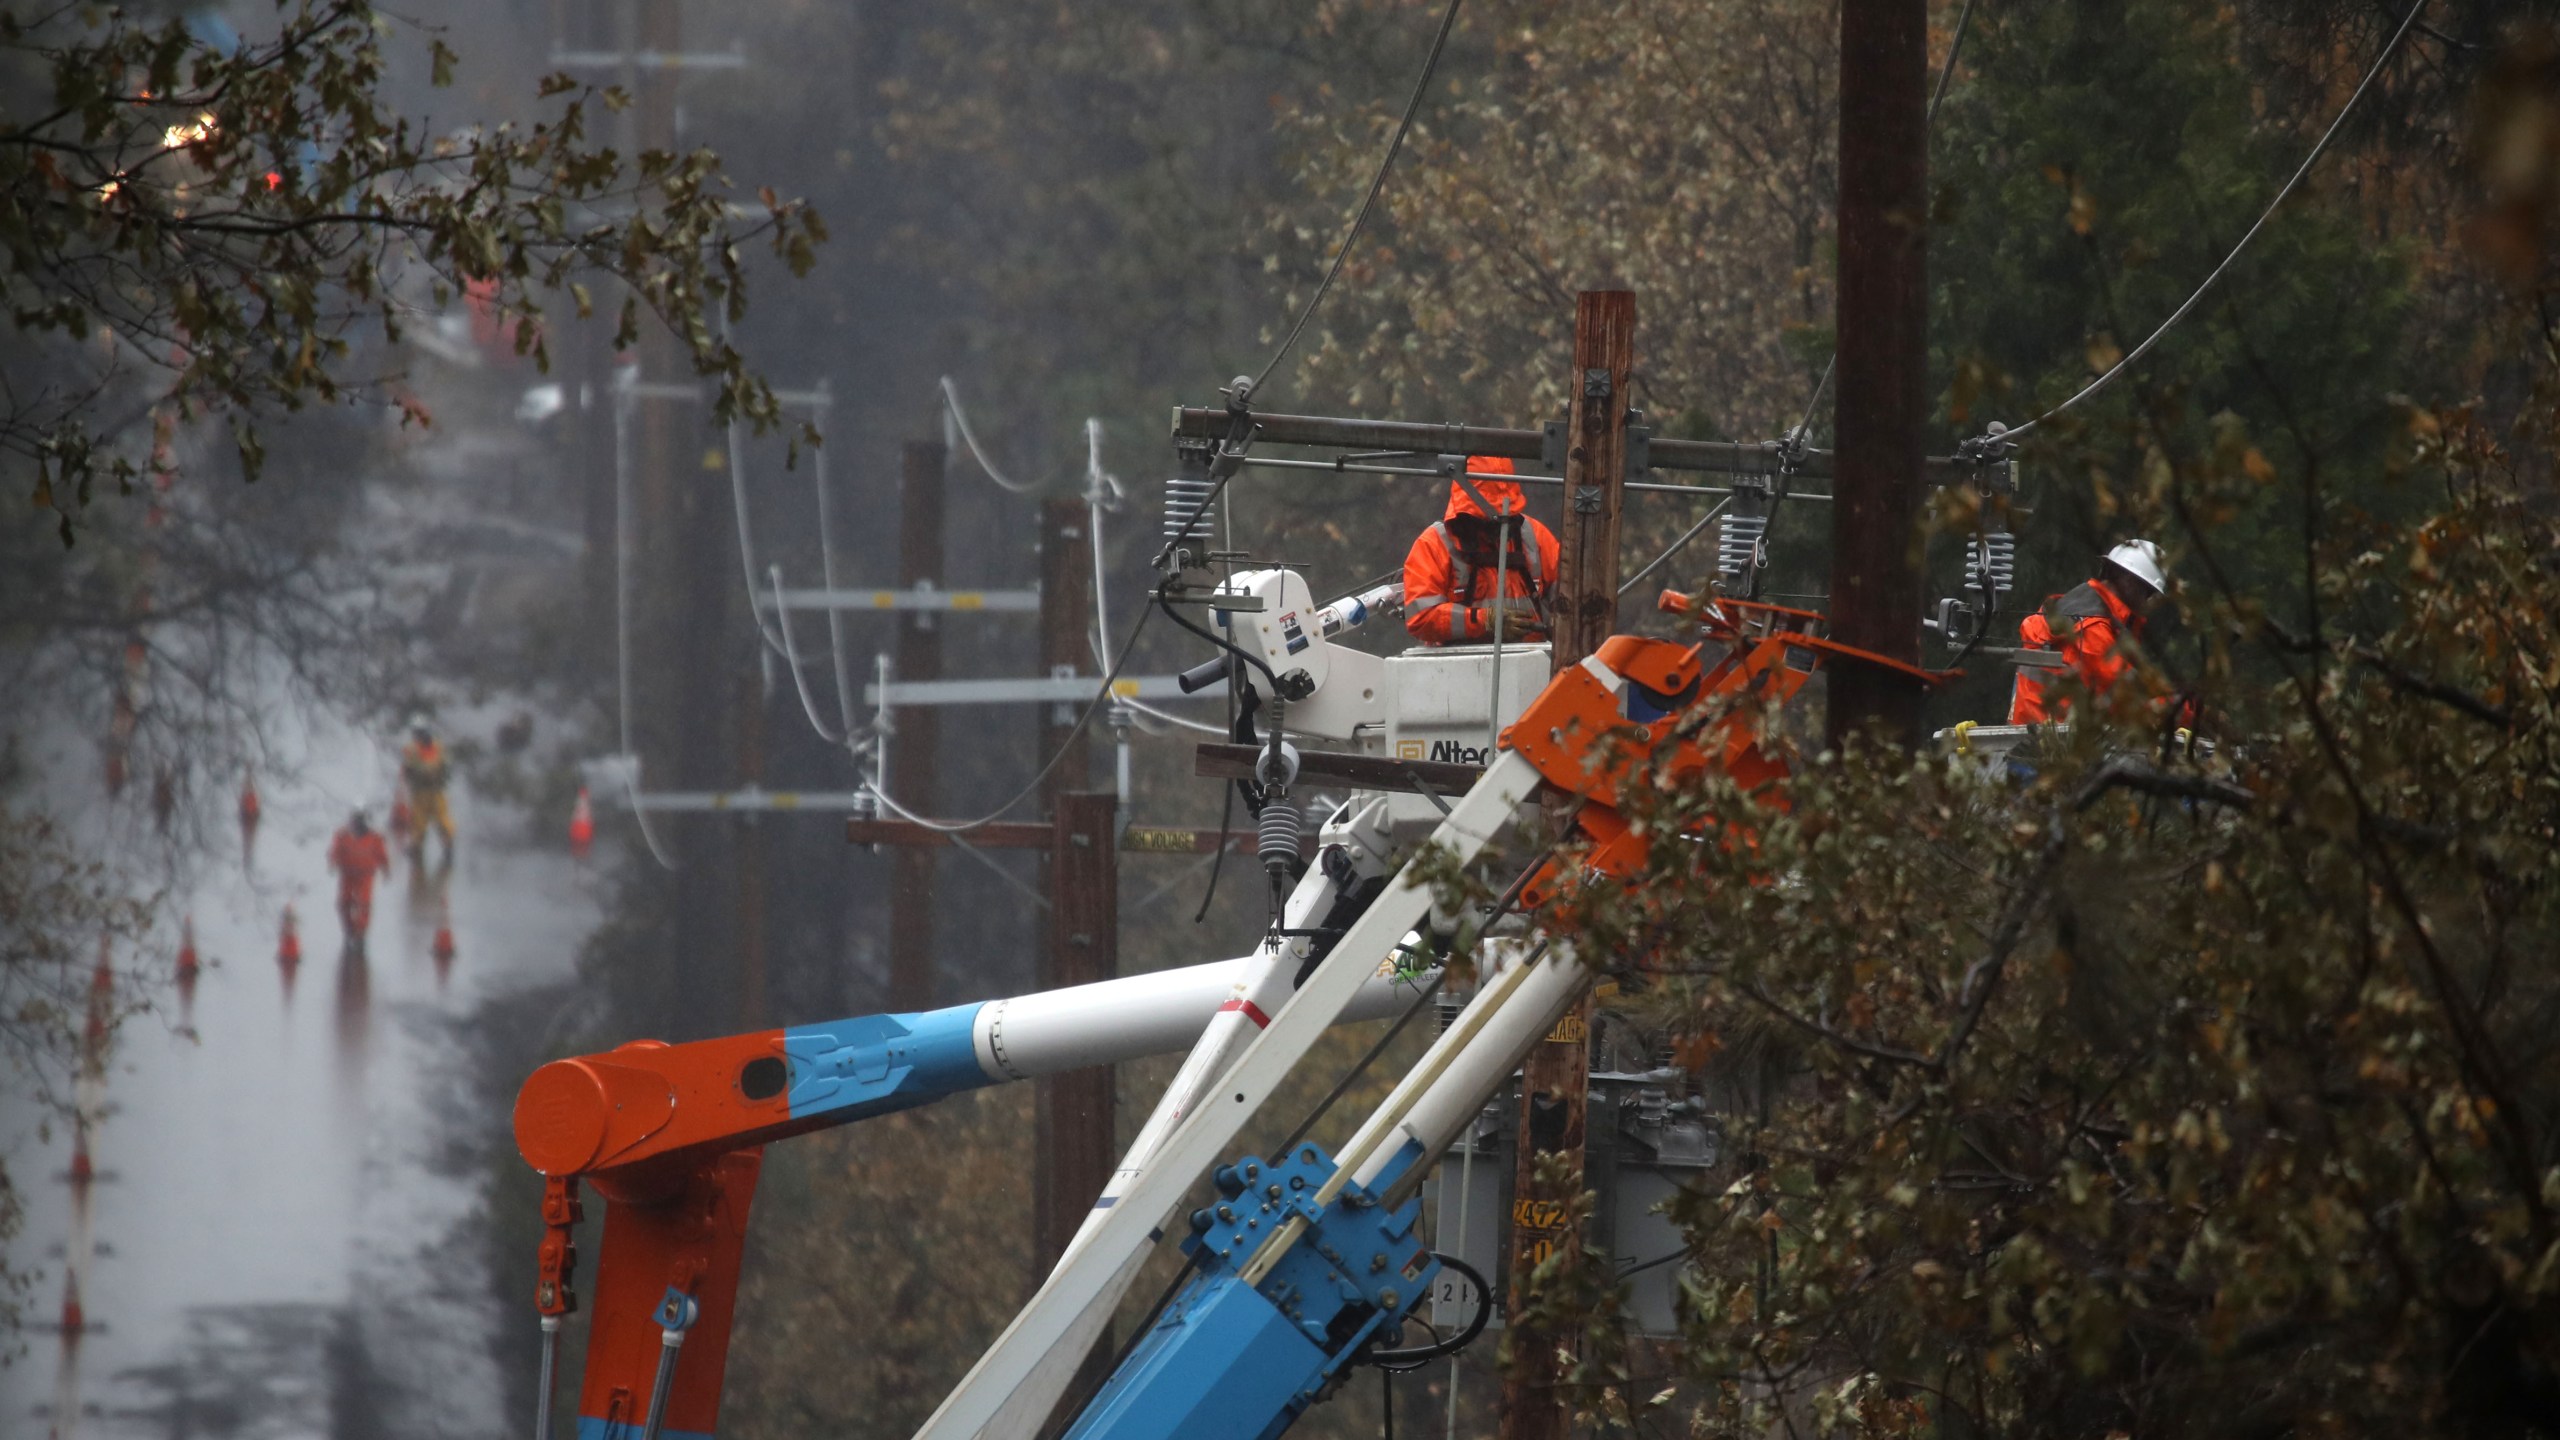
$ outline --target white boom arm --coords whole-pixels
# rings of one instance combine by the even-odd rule
[[[1152,1245],[1189,1187],[1234,1141],[1239,1131],[1376,972],[1379,963],[1431,910],[1431,890],[1408,862],[1267,1027],[1255,1037],[1208,1102],[1189,1114],[1108,1214],[1065,1261],[917,1434],[917,1440],[997,1440],[993,1422],[1051,1352],[1067,1347],[1089,1312],[1116,1303],[1115,1280]],[[1463,862],[1477,857],[1500,835],[1541,782],[1536,767],[1516,752],[1504,751],[1443,821],[1431,839]]]

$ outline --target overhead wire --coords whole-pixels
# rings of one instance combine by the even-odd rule
[[[825,435],[822,422],[813,450],[812,463],[822,582],[831,593],[838,587],[832,540],[831,501],[826,464]],[[841,610],[831,604],[826,611],[832,667],[837,691],[840,731],[848,750],[856,744],[857,728],[854,716],[854,697],[845,645]],[[819,411],[822,421],[831,402],[828,384],[822,379],[819,385]]]
[[[636,378],[636,368],[624,371],[614,388],[612,413],[616,496],[615,519],[615,561],[617,652],[617,702],[620,748],[615,767],[623,782],[626,798],[647,849],[664,870],[678,869],[653,832],[639,795],[639,758],[632,742],[630,587],[631,525],[631,480],[628,456],[628,420],[632,397],[630,382]]]
[[[955,823],[924,818],[900,805],[883,790],[877,780],[864,781],[864,790],[908,820],[935,833],[956,835],[992,824],[1035,795],[1073,749],[1073,741],[1088,729],[1094,717],[1109,699],[1155,609],[1143,606],[1129,636],[1096,691],[1054,753],[1024,787],[995,810],[974,819]]]
[[[940,388],[944,399],[946,415],[975,462],[985,475],[1001,488],[1014,494],[1029,494],[1044,488],[1036,483],[1015,482],[1003,474],[988,458],[976,439],[969,424],[954,381],[947,375],[940,378]]]
[[[1713,506],[1666,549],[1619,587],[1617,594],[1622,598],[1650,575],[1674,558],[1683,550],[1733,503],[1729,494]]]
[[[1258,393],[1291,349],[1326,298],[1377,201],[1425,97],[1460,8],[1461,0],[1449,0],[1405,108],[1361,205],[1345,233],[1321,282],[1279,345],[1253,381],[1252,390]]]
[[[1104,469],[1101,457],[1101,429],[1099,419],[1087,419],[1088,467],[1086,496],[1095,603],[1094,623],[1086,638],[1097,667],[1108,663],[1107,643],[1108,629],[1106,576],[1104,546],[1104,512],[1117,504],[1125,492],[1119,480]],[[1129,695],[1117,701],[1122,707],[1160,722],[1201,733],[1220,736],[1226,733],[1218,727],[1166,712]]]
[[[2236,261],[2304,180],[2388,63],[2430,0],[2415,0],[2398,27],[2326,129],[2283,186],[2230,251],[2185,300],[2138,345],[2118,358],[2107,370],[2064,401],[2016,427],[2001,432],[1999,438],[2003,445],[2096,395],[2137,362],[2194,309]]]
[[[1044,909],[1051,908],[1051,900],[1038,889],[1015,875],[978,845],[971,844],[960,834],[946,831],[946,837],[959,849],[986,867],[999,878]],[[928,829],[942,830],[944,824],[914,813],[890,797],[874,783],[864,787],[878,803],[902,819]]]
[[[785,662],[790,671],[794,689],[810,725],[823,741],[832,746],[846,745],[851,738],[850,731],[831,732],[820,715],[804,674],[784,598],[781,567],[775,563],[768,568],[777,627],[782,641]],[[840,666],[838,685],[843,683]]]

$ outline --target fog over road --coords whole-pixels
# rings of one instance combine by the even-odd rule
[[[563,854],[497,838],[524,828],[459,787],[460,859],[447,877],[421,873],[403,853],[380,883],[367,953],[343,955],[324,847],[355,802],[383,821],[394,771],[391,744],[329,721],[286,742],[284,772],[259,776],[266,812],[246,868],[225,793],[209,852],[184,863],[147,952],[114,955],[120,990],[139,974],[169,1006],[129,1021],[118,1034],[94,1140],[94,1255],[79,1288],[92,1331],[77,1345],[73,1372],[53,1335],[35,1333],[0,1375],[0,1434],[77,1436],[406,1437],[488,1435],[521,1427],[500,1409],[486,1253],[461,1233],[478,1201],[474,1156],[506,1131],[474,1094],[467,1026],[484,1001],[567,977],[598,912],[586,875]],[[39,1139],[39,1115],[17,1098],[0,1102],[0,1138],[29,1201],[17,1259],[37,1272],[29,1309],[42,1320],[59,1312],[74,1223],[68,1128]],[[191,913],[205,967],[186,1034],[170,986],[181,915]],[[71,738],[49,755],[55,789],[97,785],[94,747]],[[280,910],[290,900],[300,915],[304,957],[288,993],[276,956]],[[430,950],[440,908],[448,900],[457,956],[442,976]],[[74,1393],[78,1415],[57,1414],[58,1396]],[[73,813],[108,809],[93,796]]]

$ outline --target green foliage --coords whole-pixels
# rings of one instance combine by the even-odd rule
[[[395,23],[362,0],[288,0],[271,36],[226,47],[198,37],[178,18],[153,22],[120,10],[74,5],[0,17],[0,73],[18,97],[0,117],[0,242],[9,325],[21,343],[0,425],[0,451],[26,465],[34,504],[55,514],[65,541],[100,479],[128,487],[141,472],[101,413],[171,401],[185,414],[226,414],[243,464],[254,477],[262,454],[260,415],[386,391],[388,362],[360,345],[372,333],[396,343],[408,316],[466,291],[515,325],[517,349],[548,365],[543,318],[563,293],[584,314],[595,275],[624,283],[619,342],[636,337],[643,307],[678,333],[696,370],[718,381],[716,414],[776,423],[772,392],[712,327],[744,313],[743,241],[762,237],[793,271],[806,270],[825,231],[811,210],[763,190],[756,209],[737,208],[710,152],[621,154],[588,135],[596,107],[620,108],[627,98],[555,76],[543,81],[541,119],[434,131],[389,103],[385,43]],[[438,86],[450,81],[455,55],[431,36],[428,63]],[[390,390],[414,421],[428,418],[415,401]]]
[[[2110,0],[2061,7],[1981,7],[1968,40],[1966,78],[1951,93],[1934,135],[1932,176],[1941,198],[1931,249],[1933,336],[1948,442],[2000,419],[2015,425],[2065,400],[2168,318],[2228,253],[2299,163],[2380,41],[2343,41],[2336,92],[2299,95],[2287,110],[2267,104],[2241,54],[2251,32],[2202,0]],[[2130,532],[2126,477],[2150,463],[2128,415],[2172,400],[2190,444],[2236,419],[2298,478],[2375,501],[2391,393],[2432,390],[2448,377],[2428,374],[2403,354],[2415,241],[2381,241],[2372,216],[2338,200],[2361,126],[2139,371],[2147,396],[2123,382],[2048,426],[2027,456],[2024,599],[2062,590],[2088,575],[2092,557]],[[2226,547],[2259,594],[2300,602],[2300,568],[2285,537],[2299,516],[2300,490],[2266,486],[2223,518]],[[2387,86],[2358,118],[2368,121],[2393,103]]]
[[[2409,412],[2402,462],[2443,497],[2420,522],[2343,522],[2312,533],[2321,628],[2292,630],[2220,565],[2207,516],[2271,482],[2231,446],[2188,449],[2153,427],[2156,488],[2127,496],[2134,514],[2184,532],[2204,570],[2187,620],[2212,642],[2191,686],[2221,742],[2208,759],[2160,743],[2159,674],[2083,706],[2084,722],[2014,770],[1861,746],[1805,758],[1778,805],[1719,780],[1643,791],[1646,826],[1749,837],[1747,844],[1659,843],[1641,883],[1588,895],[1568,921],[1591,951],[1621,955],[1641,1014],[1701,1052],[1779,1037],[1793,1070],[1764,1121],[1741,1125],[1747,1174],[1680,1207],[1696,1261],[1680,1363],[1697,1433],[1741,1435],[1827,1412],[1829,1434],[1908,1434],[1917,1411],[1968,1434],[2525,1433],[2549,1417],[2560,1344],[2560,1058],[2547,1043],[2560,995],[2544,960],[2560,942],[2560,655],[2551,645],[2560,537],[2534,478],[2552,442],[2544,403],[2510,452],[2462,412]],[[1622,1356],[1587,1345],[1581,1378],[1596,1413],[1627,1379]]]

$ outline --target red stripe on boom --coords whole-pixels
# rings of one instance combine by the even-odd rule
[[[1220,1007],[1221,1012],[1232,1011],[1241,1011],[1260,1029],[1266,1029],[1270,1023],[1270,1017],[1259,1008],[1247,1000],[1236,998],[1228,1001]]]

